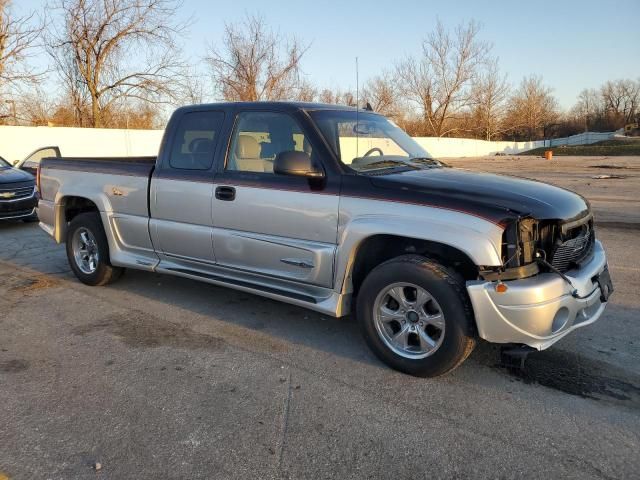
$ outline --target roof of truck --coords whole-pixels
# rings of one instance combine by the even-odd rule
[[[253,108],[258,107],[266,109],[270,108],[298,110],[331,110],[352,111],[356,110],[354,106],[309,102],[287,101],[257,101],[255,102],[221,102],[204,104],[190,105],[181,108],[189,109],[212,108],[230,108],[234,107],[249,108]],[[362,109],[359,111],[370,113],[375,113]]]

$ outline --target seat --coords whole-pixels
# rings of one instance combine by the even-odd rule
[[[189,150],[191,153],[192,168],[197,169],[207,169],[211,166],[213,142],[206,138],[196,138],[189,143]]]
[[[244,135],[240,134],[238,137],[235,149],[235,165],[233,166],[235,170],[254,172],[262,172],[269,171],[265,161],[261,157],[261,149],[260,145],[256,139],[249,135]]]

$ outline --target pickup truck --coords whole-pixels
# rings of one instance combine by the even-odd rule
[[[579,327],[593,323],[601,316],[612,289],[605,253],[594,232],[592,211],[587,201],[575,193],[543,183],[455,169],[429,156],[414,140],[384,116],[366,110],[330,105],[283,102],[248,102],[190,106],[177,109],[168,123],[157,158],[45,158],[37,172],[40,226],[58,242],[65,242],[69,263],[78,279],[88,285],[104,285],[118,278],[126,267],[185,277],[269,297],[340,318],[354,311],[367,344],[382,361],[402,372],[424,377],[445,374],[464,362],[479,339],[526,349],[544,349]]]

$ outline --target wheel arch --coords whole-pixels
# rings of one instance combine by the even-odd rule
[[[81,195],[65,195],[60,197],[56,202],[55,223],[55,238],[58,243],[66,242],[67,225],[79,214],[91,212],[100,213],[100,209],[97,203],[91,199]]]
[[[400,256],[410,254],[420,255],[433,260],[456,271],[466,280],[475,280],[478,275],[478,267],[468,254],[456,247],[445,243],[432,240],[414,238],[407,236],[391,234],[374,234],[363,239],[358,245],[352,256],[353,260],[348,271],[345,276],[345,283],[351,284],[342,286],[356,295],[368,273],[377,266],[387,261]]]

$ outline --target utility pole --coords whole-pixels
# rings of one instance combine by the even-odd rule
[[[5,100],[5,104],[6,103],[11,105],[11,109],[13,121],[13,125],[16,126],[17,124],[17,118],[16,109],[16,105],[14,100]]]

